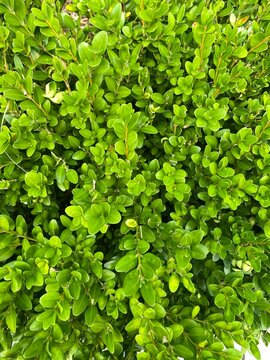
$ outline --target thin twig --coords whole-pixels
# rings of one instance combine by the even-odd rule
[[[12,163],[22,170],[25,174],[26,173],[28,172],[17,163],[13,160],[7,152],[8,151],[5,151],[5,155],[12,161]]]

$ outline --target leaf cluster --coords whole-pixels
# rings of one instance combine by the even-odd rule
[[[86,359],[191,360],[239,360],[247,350],[259,360],[258,340],[262,337],[269,344],[270,312],[270,97],[268,92],[270,77],[270,13],[268,1],[246,0],[186,0],[74,0],[65,4],[64,0],[0,0],[0,7],[0,202],[0,359],[82,360]],[[242,350],[234,349],[236,342]]]

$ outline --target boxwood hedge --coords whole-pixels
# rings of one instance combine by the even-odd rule
[[[0,0],[0,113],[0,359],[78,359],[125,359],[152,360],[167,359],[238,360],[248,350],[259,360],[258,340],[261,335],[268,344],[270,321],[270,250],[270,97],[268,92],[270,76],[270,13],[268,0],[74,0],[66,3],[62,0]]]

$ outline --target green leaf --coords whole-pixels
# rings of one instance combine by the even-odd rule
[[[65,210],[66,214],[71,217],[78,217],[82,216],[83,213],[81,207],[79,206],[68,206]]]
[[[183,278],[182,276],[182,281],[185,288],[192,293],[195,293],[196,291],[195,287],[190,278],[189,278],[185,276]]]
[[[238,58],[245,58],[248,54],[248,52],[246,48],[242,46],[237,47],[235,50],[234,50],[232,55]]]
[[[58,313],[58,318],[63,321],[67,321],[70,317],[70,304],[68,300],[64,298],[65,299],[60,300],[60,306],[61,304],[60,311]]]
[[[42,182],[42,175],[41,173],[37,173],[34,171],[30,171],[25,174],[25,182],[29,187],[38,188],[39,188]]]
[[[122,98],[126,98],[127,97],[131,94],[131,90],[125,86],[120,86],[117,91],[117,93],[118,97],[122,99]]]
[[[184,331],[184,327],[180,324],[174,324],[170,325],[171,330],[172,328],[173,334],[173,339],[175,339],[179,337],[183,332]]]
[[[197,343],[199,343],[205,341],[208,337],[208,331],[202,327],[198,326],[197,326],[195,327],[194,327],[190,330],[189,335],[191,339],[192,340]]]
[[[226,298],[224,294],[220,293],[218,293],[215,297],[214,301],[216,306],[219,308],[223,308],[224,309],[226,305]]]
[[[125,137],[126,128],[125,124],[122,120],[118,120],[114,122],[114,127],[113,125],[114,131],[118,137],[124,139]]]
[[[55,173],[56,179],[58,183],[62,184],[64,182],[66,174],[66,168],[64,164],[60,164],[62,165],[57,166]]]
[[[2,131],[0,131],[0,154],[4,153],[8,147],[9,145],[10,138],[9,129],[6,125],[2,126]]]
[[[121,155],[125,155],[126,153],[126,148],[124,140],[120,140],[116,142],[115,145],[115,149],[117,153]]]
[[[17,316],[16,311],[13,305],[10,305],[7,311],[6,316],[6,323],[9,329],[12,333],[14,333],[16,332]]]
[[[193,319],[196,318],[197,314],[198,315],[200,311],[200,306],[197,305],[193,308],[192,313],[192,317]]]
[[[65,360],[65,357],[63,352],[60,346],[58,345],[60,344],[52,344],[50,347],[51,357],[52,355],[52,360]]]
[[[73,184],[77,184],[79,179],[78,177],[78,173],[73,169],[69,169],[67,172],[66,176],[69,181]]]
[[[205,259],[208,253],[209,252],[207,247],[205,245],[201,244],[197,244],[197,245],[191,247],[191,256],[195,259],[200,260]]]
[[[152,100],[158,104],[159,104],[163,105],[165,102],[165,101],[162,95],[158,93],[152,93],[151,96]]]
[[[77,160],[83,160],[86,156],[86,152],[82,150],[79,150],[77,151],[73,154],[72,159]]]
[[[0,215],[0,234],[1,232],[5,232],[9,231],[9,222],[7,218],[3,215]]]
[[[89,298],[85,292],[81,292],[81,293],[79,298],[74,300],[72,308],[72,312],[74,316],[78,316],[84,312],[88,306],[89,304]]]
[[[91,329],[94,333],[98,333],[104,330],[105,326],[106,325],[102,322],[95,322],[95,323],[91,325]]]
[[[103,207],[97,204],[92,204],[90,208],[85,212],[84,216],[87,221],[87,225],[89,233],[92,234],[96,234],[102,227],[106,223],[105,219],[103,215]]]
[[[4,95],[7,99],[9,99],[19,101],[25,100],[27,98],[21,90],[13,89],[8,89],[3,91]]]
[[[105,336],[105,340],[104,342],[106,345],[108,349],[111,354],[114,354],[115,350],[115,345],[113,335],[110,331],[108,334],[107,332]]]
[[[194,230],[190,232],[186,232],[181,238],[180,242],[182,246],[190,245],[194,244],[195,245],[199,243],[202,240],[203,236],[203,232],[200,230]]]
[[[91,263],[91,269],[93,272],[98,278],[102,278],[103,274],[102,267],[102,265],[100,261],[95,261]]]
[[[141,288],[141,292],[142,296],[146,303],[150,306],[154,306],[156,302],[155,297],[155,291],[153,287],[149,281],[148,283],[144,283]]]
[[[151,342],[150,338],[144,335],[136,335],[135,338],[136,342],[142,347],[143,347],[150,342]]]
[[[260,351],[257,345],[252,341],[249,343],[250,351],[252,354],[256,359],[257,360],[261,360],[261,356]]]
[[[125,327],[125,330],[128,332],[133,332],[140,328],[141,322],[142,320],[139,318],[134,318],[136,319],[132,319]]]
[[[78,53],[80,58],[82,62],[85,60],[86,60],[90,59],[93,54],[91,50],[91,48],[89,44],[85,42],[83,42],[79,44],[78,49]]]
[[[40,300],[39,301],[41,305],[45,308],[52,308],[56,305],[60,298],[60,296],[59,292],[51,291],[53,292],[49,292],[41,296]]]
[[[137,269],[134,269],[127,274],[124,279],[123,288],[125,295],[125,296],[129,297],[130,296],[134,296],[138,290],[140,285],[139,278],[139,274]]]
[[[224,357],[229,360],[241,360],[242,358],[242,353],[238,350],[233,348],[229,348],[224,351]],[[260,358],[258,358],[256,359],[260,360]]]
[[[250,51],[257,52],[262,52],[268,49],[268,45],[267,44],[268,40],[269,40],[264,33],[259,31],[255,34],[251,35],[250,40],[250,45],[251,47]]]
[[[0,257],[0,262],[3,262],[7,260],[12,257],[15,252],[15,248],[10,248],[6,247],[2,249],[1,248]]]
[[[174,348],[178,356],[179,355],[181,357],[185,358],[183,359],[189,358],[193,358],[194,356],[193,351],[190,350],[190,349],[183,345],[177,344],[173,346],[175,347]]]
[[[178,290],[180,282],[180,279],[178,274],[175,273],[171,275],[169,279],[169,288],[172,293],[174,293]]]
[[[99,54],[103,54],[107,48],[108,44],[108,37],[107,32],[103,31],[101,31],[95,35],[92,41],[92,51]]]
[[[267,238],[270,238],[270,220],[269,221],[268,219],[264,225],[264,232]],[[0,229],[1,227],[1,221],[0,223]]]
[[[132,131],[128,133],[128,137],[126,142],[128,147],[128,152],[130,152],[136,148],[137,144],[137,139],[138,137],[136,132],[134,131]]]
[[[147,264],[152,268],[152,271],[154,271],[161,267],[161,260],[158,256],[153,254],[149,252],[142,256],[142,265]]]
[[[142,273],[145,279],[149,280],[153,278],[154,274],[154,270],[151,263],[147,262],[145,258],[143,256],[142,261]],[[147,255],[146,253],[145,257]]]
[[[110,224],[118,224],[121,220],[121,215],[119,211],[118,211],[116,207],[112,206],[111,205],[110,210],[109,214],[106,217],[106,222]]]
[[[136,228],[138,225],[136,221],[137,220],[131,219],[127,219],[125,222],[126,225],[130,228]]]
[[[118,272],[127,272],[136,267],[137,265],[137,255],[135,251],[130,251],[124,256],[116,263],[115,270]]]
[[[37,339],[31,343],[29,347],[26,348],[23,354],[25,359],[31,359],[40,356],[43,352],[44,347],[46,340],[47,339]]]
[[[217,173],[220,177],[225,178],[233,176],[235,172],[234,169],[227,167],[220,169],[217,171]]]
[[[177,264],[180,268],[185,269],[188,265],[191,259],[191,258],[190,254],[189,249],[185,248],[177,248],[176,250],[175,257]]]
[[[140,128],[141,133],[142,132],[148,134],[157,134],[158,132],[158,131],[154,126],[150,125],[143,127]]]
[[[14,148],[21,149],[25,149],[29,148],[30,144],[29,141],[22,139],[17,139],[14,143],[14,145],[13,143]]]
[[[15,302],[16,306],[21,310],[28,311],[32,309],[32,303],[29,296],[26,294],[21,294],[16,298]]]
[[[95,319],[97,315],[97,307],[94,305],[90,306],[89,306],[85,312],[85,321],[87,325],[88,326],[90,327],[94,322]]]
[[[214,121],[212,122],[218,121],[222,119],[226,116],[226,110],[224,109],[219,108],[219,109],[208,110],[205,114],[205,117],[210,121]]]

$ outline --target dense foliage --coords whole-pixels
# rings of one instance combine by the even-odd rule
[[[270,74],[270,55],[268,47],[270,36],[270,13],[268,0],[185,0],[75,0],[66,4],[58,0],[0,0],[0,73],[0,279],[0,359],[88,359],[124,359],[152,360],[167,359],[238,360],[247,349],[259,360],[258,339],[262,335],[267,344],[270,340],[270,295],[270,144],[270,97],[268,93]],[[236,342],[242,351],[233,348]]]

